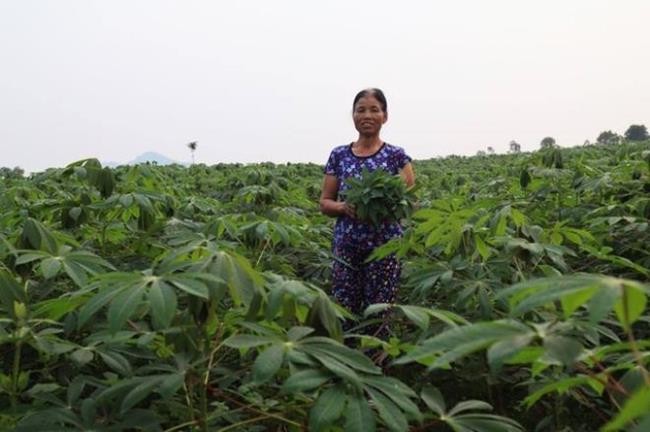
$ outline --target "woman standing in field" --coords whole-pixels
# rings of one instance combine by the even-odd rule
[[[320,201],[321,213],[338,218],[334,227],[333,252],[336,259],[333,264],[333,294],[337,301],[355,314],[362,312],[369,304],[394,302],[401,270],[400,262],[393,256],[367,263],[364,261],[374,249],[392,239],[402,235],[402,228],[399,222],[384,222],[376,226],[359,220],[355,216],[354,208],[338,198],[347,187],[345,180],[350,177],[360,177],[363,168],[373,171],[377,169],[382,169],[393,175],[400,174],[408,186],[414,185],[414,174],[410,159],[402,148],[383,142],[380,136],[381,128],[387,120],[387,101],[382,91],[375,88],[360,91],[355,97],[353,103],[353,121],[359,136],[355,142],[334,148],[331,153],[324,170],[325,174]]]

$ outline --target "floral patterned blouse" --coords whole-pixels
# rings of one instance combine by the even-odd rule
[[[325,174],[335,176],[338,181],[338,197],[348,187],[344,180],[352,176],[360,178],[364,167],[371,171],[382,169],[393,175],[399,174],[400,170],[412,160],[401,147],[384,143],[378,151],[368,156],[358,156],[353,153],[351,144],[336,147],[332,150],[324,170]],[[351,218],[345,215],[340,215],[337,219],[334,231],[334,247],[336,248],[346,245],[360,247],[369,251],[391,239],[402,235],[402,228],[399,222],[386,222],[377,226]]]

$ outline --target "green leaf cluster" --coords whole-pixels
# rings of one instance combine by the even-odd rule
[[[408,188],[400,176],[391,175],[381,168],[371,171],[364,167],[359,178],[353,177],[348,178],[345,182],[347,186],[343,193],[344,200],[354,207],[357,217],[361,220],[377,225],[387,222],[399,221],[410,216],[416,200],[414,187]]]

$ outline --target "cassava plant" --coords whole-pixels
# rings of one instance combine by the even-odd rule
[[[372,172],[364,168],[360,178],[352,177],[346,180],[347,187],[343,192],[344,199],[355,208],[356,214],[359,219],[377,225],[381,223],[396,221],[409,217],[414,206],[416,200],[414,187],[407,187],[403,179],[399,176],[391,175],[384,170],[378,169]]]
[[[407,219],[405,236],[376,250],[372,258],[396,253],[405,268],[397,303],[370,305],[361,317],[355,317],[328,296],[333,220],[319,213],[317,202],[323,167],[313,164],[241,164],[103,167],[93,158],[25,177],[0,178],[0,393],[0,430],[284,431],[504,431],[648,431],[650,335],[648,304],[650,273],[650,142],[634,142],[621,146],[562,148],[551,161],[540,152],[473,158],[454,156],[416,162],[419,210]],[[414,197],[401,178],[378,171],[350,180],[347,198],[370,224],[409,217]],[[385,324],[381,334],[365,334],[379,323]]]

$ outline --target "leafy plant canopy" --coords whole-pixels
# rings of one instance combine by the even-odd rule
[[[568,431],[650,431],[650,316],[647,309],[650,287],[650,141],[615,142],[605,136],[601,144],[570,148],[547,145],[538,152],[415,161],[419,197],[397,177],[378,170],[348,181],[345,199],[354,205],[359,217],[374,224],[401,219],[406,235],[375,250],[372,259],[396,253],[404,267],[398,304],[373,304],[360,316],[352,315],[329,297],[332,220],[320,214],[317,204],[323,167],[313,164],[238,164],[104,167],[94,158],[28,176],[0,175],[0,407],[0,430],[192,431]],[[382,324],[388,334],[380,338],[366,330]]]
[[[415,194],[415,186],[407,188],[405,183],[399,175],[394,176],[381,169],[370,172],[367,168],[363,168],[361,178],[351,177],[346,180],[347,188],[343,192],[343,197],[345,201],[354,206],[358,219],[377,225],[381,223],[398,221],[410,216],[416,199]]]

